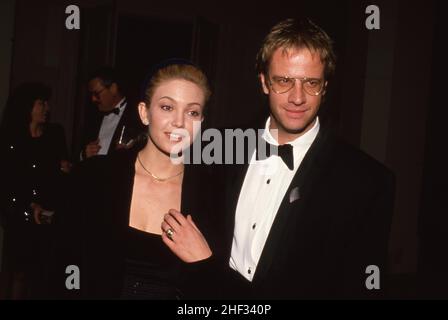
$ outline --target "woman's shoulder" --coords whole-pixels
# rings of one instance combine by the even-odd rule
[[[78,164],[76,170],[78,174],[85,176],[89,176],[94,177],[101,176],[105,178],[109,177],[113,177],[126,172],[134,166],[136,154],[131,151],[127,150],[122,150],[110,155],[98,155],[94,157],[87,159],[83,161]]]
[[[46,123],[45,126],[45,133],[55,135],[59,135],[64,134],[64,128],[61,124],[57,123]]]

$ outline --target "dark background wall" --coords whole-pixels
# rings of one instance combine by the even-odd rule
[[[0,58],[1,76],[11,81],[0,81],[0,101],[4,101],[9,89],[24,81],[39,80],[51,85],[54,91],[52,102],[52,120],[62,123],[66,130],[68,145],[74,149],[78,142],[86,109],[85,79],[89,69],[102,64],[111,64],[121,69],[129,82],[132,94],[138,94],[141,82],[151,65],[162,59],[176,56],[194,59],[207,71],[213,86],[213,98],[209,107],[208,126],[223,126],[249,122],[266,114],[267,107],[260,90],[254,68],[254,59],[261,41],[272,25],[281,19],[298,16],[308,16],[323,27],[335,41],[338,58],[336,77],[331,81],[323,116],[329,118],[343,137],[390,167],[397,175],[397,197],[390,242],[390,274],[397,285],[391,289],[395,295],[413,294],[422,237],[418,232],[419,217],[428,217],[439,208],[431,191],[434,185],[441,187],[436,200],[440,202],[446,194],[446,172],[440,176],[435,168],[443,163],[442,158],[436,156],[436,150],[444,141],[438,129],[443,126],[446,110],[440,100],[444,75],[437,64],[447,56],[441,54],[443,18],[442,1],[365,1],[361,0],[323,1],[286,1],[268,4],[221,1],[183,1],[93,0],[87,1],[43,0],[35,1],[15,0],[10,11],[15,19],[2,19],[2,24],[13,29],[13,42],[7,35],[0,38],[6,54]],[[65,6],[75,3],[81,7],[81,31],[65,30]],[[366,7],[371,4],[378,5],[381,11],[381,29],[369,31],[365,28]],[[425,224],[432,227],[432,219]]]

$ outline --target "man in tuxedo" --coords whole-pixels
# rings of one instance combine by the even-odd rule
[[[90,75],[88,84],[88,88],[92,103],[96,105],[97,109],[94,113],[89,115],[84,133],[81,155],[80,156],[82,160],[98,155],[108,155],[122,148],[130,147],[143,128],[137,113],[137,104],[126,97],[123,91],[123,86],[115,70],[108,67],[102,67]]]
[[[223,285],[227,298],[295,299],[322,298],[363,298],[378,297],[384,294],[388,238],[393,206],[394,180],[392,173],[381,164],[361,151],[341,141],[320,122],[318,112],[335,68],[335,56],[330,38],[322,29],[309,20],[288,19],[277,24],[266,37],[257,57],[257,68],[262,89],[269,101],[270,115],[263,125],[262,142],[277,147],[279,153],[263,157],[257,150],[248,155],[248,164],[224,166],[226,191],[224,260],[226,267]]]

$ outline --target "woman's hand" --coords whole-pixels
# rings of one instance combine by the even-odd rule
[[[60,163],[60,168],[62,172],[66,173],[70,173],[72,168],[72,163],[66,160],[61,160]]]
[[[42,224],[41,220],[42,216],[42,212],[44,211],[42,207],[38,204],[33,202],[30,206],[33,210],[33,214],[34,220],[36,224]]]
[[[35,223],[40,225],[43,224],[51,224],[51,217],[46,215],[45,216],[45,212],[50,212],[46,210],[45,210],[38,204],[33,202],[30,206],[33,210],[33,215]]]
[[[173,209],[170,209],[168,214],[166,214],[162,223],[162,238],[165,244],[183,261],[189,263],[195,262],[209,258],[213,254],[206,240],[193,221],[191,216],[189,214],[186,219],[181,213]]]

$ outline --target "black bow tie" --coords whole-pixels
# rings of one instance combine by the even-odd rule
[[[115,108],[109,111],[102,113],[107,116],[108,115],[112,114],[113,113],[117,115],[119,115],[120,111],[120,108],[118,107]]]
[[[294,170],[294,165],[293,146],[289,144],[285,144],[283,145],[277,146],[270,144],[261,138],[260,143],[264,144],[264,148],[265,152],[260,152],[263,148],[257,148],[256,157],[257,160],[264,160],[268,158],[273,155],[278,155],[292,172],[293,168]],[[272,149],[272,154],[271,152]]]
[[[120,104],[118,107],[116,107],[113,109],[109,111],[103,112],[104,116],[109,115],[113,113],[117,115],[121,114],[120,113],[120,108],[124,106],[127,102],[127,101],[125,98]]]

